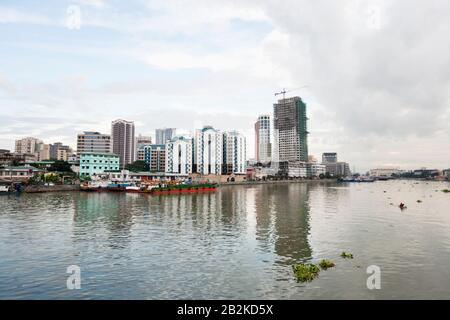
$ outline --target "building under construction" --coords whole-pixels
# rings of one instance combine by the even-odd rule
[[[308,135],[307,126],[306,105],[299,96],[295,97],[289,98],[284,98],[278,101],[274,106],[274,148],[273,161],[280,163],[280,170],[283,166],[282,163],[297,161],[308,162]]]

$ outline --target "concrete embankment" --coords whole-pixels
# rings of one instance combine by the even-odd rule
[[[48,186],[34,185],[30,185],[25,188],[24,192],[29,193],[35,193],[54,192],[58,192],[75,191],[79,191],[81,186],[77,185],[62,185]]]
[[[278,184],[299,183],[324,183],[335,182],[338,180],[334,179],[333,179],[311,180],[281,180],[259,181],[251,181],[231,182],[227,182],[219,183],[220,186],[226,186],[245,185],[251,185],[272,184]]]

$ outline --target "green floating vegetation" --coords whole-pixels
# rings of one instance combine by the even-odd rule
[[[442,192],[446,193],[450,193],[450,190],[448,189],[443,189]]]
[[[347,259],[352,259],[354,258],[352,253],[348,253],[344,251],[344,252],[341,253],[341,257]]]
[[[417,203],[422,203],[422,200],[417,200]]]
[[[295,264],[291,267],[293,267],[294,274],[296,275],[298,283],[299,282],[307,282],[311,281],[316,277],[318,276],[320,269],[316,265],[312,264]]]
[[[327,259],[323,259],[319,264],[319,265],[323,270],[327,270],[329,268],[335,267],[335,263],[332,261]]]

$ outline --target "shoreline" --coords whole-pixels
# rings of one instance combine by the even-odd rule
[[[317,183],[333,183],[337,182],[337,179],[329,179],[313,180],[306,179],[302,180],[281,180],[259,181],[250,181],[228,182],[218,183],[219,187],[244,186],[263,185],[267,184],[274,185],[280,184]],[[25,193],[37,193],[60,192],[78,192],[82,191],[79,185],[57,185],[53,186],[33,185],[29,185],[22,191]],[[434,182],[450,182],[448,181],[436,181],[417,179],[396,179],[402,181],[411,181]]]
[[[331,179],[311,180],[306,179],[302,180],[281,180],[259,181],[249,181],[235,182],[231,182],[219,183],[220,187],[225,186],[247,185],[253,185],[272,184],[278,184],[299,183],[320,183],[327,182],[325,183],[333,182],[337,182],[337,179]]]

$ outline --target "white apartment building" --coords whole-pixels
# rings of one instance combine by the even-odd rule
[[[225,166],[224,174],[246,174],[246,140],[245,136],[236,131],[224,132],[224,162]]]
[[[271,129],[270,131],[271,124],[270,119],[270,115],[260,115],[255,125],[255,156],[257,162],[266,163],[271,161],[272,152],[271,135]]]
[[[224,151],[223,134],[221,131],[217,130],[210,126],[206,126],[202,129],[197,129],[195,133],[194,142],[194,172],[206,175],[210,174],[219,175],[223,174],[223,157]]]
[[[165,172],[168,173],[189,174],[193,173],[193,154],[194,156],[193,147],[194,147],[192,138],[185,137],[181,136],[177,136],[172,139],[166,144],[165,168]]]

